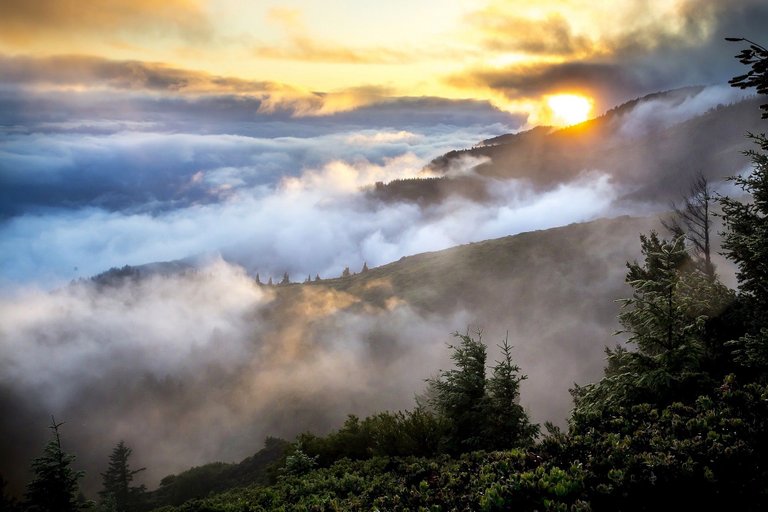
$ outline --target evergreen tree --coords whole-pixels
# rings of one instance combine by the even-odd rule
[[[513,361],[507,335],[499,347],[501,351],[501,360],[497,361],[491,376],[488,380],[486,386],[487,395],[485,417],[487,448],[498,450],[531,445],[538,432],[538,427],[530,423],[527,413],[519,403],[520,383],[528,377],[520,373],[520,368]]]
[[[624,329],[618,333],[629,334],[628,343],[635,346],[634,352],[622,347],[607,350],[608,362],[603,379],[599,382],[572,390],[575,402],[574,417],[577,421],[585,416],[602,415],[605,411],[642,402],[665,404],[675,400],[692,397],[713,383],[703,367],[723,366],[722,340],[709,339],[706,329],[708,320],[720,314],[733,299],[733,293],[695,264],[687,253],[682,235],[670,240],[661,239],[655,231],[647,235],[640,235],[644,261],[628,263],[627,282],[633,289],[633,296],[623,300],[619,320]]]
[[[59,428],[64,423],[56,423],[53,417],[50,427],[54,438],[45,446],[43,454],[33,460],[31,467],[33,476],[27,487],[25,496],[28,512],[72,512],[81,510],[82,506],[78,484],[78,480],[84,476],[84,472],[73,470],[72,465],[75,459],[73,455],[65,453],[62,449]]]
[[[721,198],[722,215],[726,229],[722,244],[725,256],[737,264],[737,278],[739,282],[739,299],[750,313],[747,319],[746,334],[734,343],[739,362],[749,367],[756,368],[763,372],[768,371],[768,153],[768,139],[763,135],[752,137],[760,145],[761,151],[749,151],[753,165],[752,173],[744,177],[731,178],[739,187],[751,196],[751,201],[745,202],[726,197]]]
[[[348,277],[351,275],[350,272],[349,267],[345,267],[342,273],[342,276],[340,277],[344,278]]]
[[[733,343],[737,361],[747,367],[758,371],[764,378],[768,375],[768,138],[762,134],[750,136],[760,149],[746,151],[753,164],[752,172],[748,176],[731,178],[739,188],[751,196],[751,201],[746,203],[727,197],[721,198],[722,215],[726,229],[722,246],[726,257],[738,265],[737,277],[739,282],[739,301],[749,313],[745,315],[745,334]],[[751,67],[750,71],[729,81],[732,86],[744,89],[755,88],[759,95],[768,95],[768,49],[752,41],[742,38],[726,38],[726,40],[749,43],[749,47],[743,50],[736,56],[741,63]],[[764,111],[762,118],[768,118],[768,103],[760,106]]]
[[[457,332],[453,335],[461,341],[458,345],[448,345],[453,351],[451,358],[457,368],[441,372],[437,378],[428,380],[431,395],[430,404],[447,422],[447,432],[446,447],[450,452],[459,453],[483,448],[484,443],[483,430],[486,388],[485,367],[487,354],[486,347],[482,342],[481,333],[477,333],[477,339],[472,338],[469,333],[461,335]]]
[[[319,282],[321,280],[319,274],[316,274],[315,278],[315,282]]]
[[[367,265],[367,262],[364,262],[364,264],[361,270],[361,273],[364,273],[369,271],[369,269]]]
[[[135,487],[131,485],[134,475],[146,469],[130,470],[128,459],[132,452],[131,448],[127,447],[124,442],[120,441],[113,450],[109,458],[109,465],[107,471],[101,474],[103,488],[99,493],[101,500],[102,510],[113,512],[128,512],[140,509],[146,491],[144,486]]]
[[[259,273],[257,273],[255,277],[255,281],[257,285],[261,285],[262,284],[261,282]]]
[[[272,277],[270,277],[267,284],[269,285],[267,286],[273,286],[273,281]]]
[[[626,333],[630,334],[629,342],[637,345],[639,352],[651,356],[667,353],[681,344],[686,333],[685,319],[681,313],[677,295],[680,272],[690,259],[684,245],[684,238],[679,236],[670,241],[660,239],[656,232],[651,232],[650,236],[641,235],[642,252],[646,261],[642,265],[635,261],[627,264],[628,270],[626,281],[633,289],[633,297],[622,300],[622,310],[618,318]]]
[[[282,279],[280,283],[280,285],[286,285],[290,284],[290,280],[288,272],[285,272]]]

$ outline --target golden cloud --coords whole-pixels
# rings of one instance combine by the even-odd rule
[[[260,101],[259,113],[268,114],[279,112],[288,112],[297,117],[328,115],[383,101],[392,96],[392,91],[386,88],[374,86],[349,88],[327,93],[316,92],[278,82],[245,80],[239,78],[214,75],[205,72],[172,67],[162,63],[135,61],[119,61],[90,56],[76,55],[44,57],[9,57],[0,55],[0,75],[4,83],[24,88],[33,88],[47,90],[80,90],[107,89],[190,95],[236,95],[254,97]]]
[[[396,64],[406,62],[413,56],[413,52],[407,52],[385,48],[357,48],[326,42],[318,41],[309,34],[310,32],[303,19],[301,10],[277,7],[269,10],[267,15],[268,21],[278,25],[282,28],[285,34],[285,40],[279,45],[258,45],[253,50],[255,55],[262,58],[316,62],[322,62],[364,64],[374,63],[379,64]]]
[[[718,13],[728,7],[727,2],[720,0],[670,0],[650,3],[645,0],[617,0],[613,2],[596,2],[589,0],[553,0],[535,3],[525,0],[494,0],[483,8],[467,15],[470,38],[479,41],[482,47],[491,52],[519,52],[536,55],[555,55],[571,58],[590,58],[648,51],[672,42],[678,45],[696,45],[709,36],[715,24]]]
[[[113,34],[125,31],[160,34],[172,32],[190,39],[200,39],[209,36],[211,28],[197,0],[166,0],[159,2],[152,0],[102,0],[98,2],[85,2],[78,0],[3,0],[0,4],[0,41],[23,44],[32,41],[55,39],[60,43],[62,39],[81,38],[90,34]]]

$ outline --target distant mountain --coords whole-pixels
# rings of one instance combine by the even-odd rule
[[[522,179],[541,189],[551,188],[578,178],[586,172],[598,172],[608,174],[616,184],[622,186],[628,199],[659,202],[665,204],[686,188],[693,174],[700,171],[714,183],[742,170],[749,162],[742,152],[750,147],[745,133],[765,131],[757,114],[760,100],[755,98],[728,105],[721,104],[700,115],[690,116],[698,94],[704,94],[702,87],[691,87],[662,93],[655,93],[623,104],[592,120],[562,129],[542,127],[516,134],[508,134],[485,140],[473,148],[452,151],[434,159],[426,169],[431,174],[443,174],[441,178],[414,182],[405,187],[399,181],[378,185],[370,194],[381,200],[402,200],[432,202],[453,194],[483,200],[483,184],[489,179]],[[472,172],[453,177],[452,170],[461,166],[463,160],[469,162]]]
[[[426,319],[454,318],[459,311],[472,325],[497,334],[507,331],[523,368],[530,376],[524,391],[525,402],[530,404],[536,420],[564,418],[570,406],[568,390],[574,382],[591,382],[602,372],[604,347],[615,342],[610,335],[618,329],[616,300],[626,296],[628,289],[624,283],[625,262],[639,257],[639,234],[660,227],[655,219],[622,216],[467,244],[444,250],[409,256],[388,264],[348,276],[287,285],[263,286],[274,293],[274,299],[259,313],[258,322],[277,332],[292,328],[301,312],[323,310],[332,295],[334,304],[344,304],[336,313],[375,317],[383,311],[402,306],[412,309],[418,317]],[[189,262],[168,262],[159,264],[114,269],[92,279],[98,287],[121,285],[127,279],[141,279],[159,275],[195,273]],[[387,345],[403,334],[384,330],[370,334],[370,342],[384,352],[394,348]],[[451,324],[446,319],[445,334],[472,326]]]
[[[472,325],[494,335],[488,342],[492,348],[507,330],[522,368],[530,377],[524,386],[523,399],[537,420],[564,418],[571,405],[568,389],[575,383],[591,382],[601,375],[605,346],[617,343],[610,335],[618,329],[616,300],[627,296],[629,291],[624,282],[625,262],[639,257],[639,234],[657,226],[655,219],[619,217],[510,236],[402,258],[398,261],[343,278],[325,279],[318,282],[274,287],[277,296],[261,322],[288,326],[292,320],[284,312],[321,309],[329,294],[336,294],[336,302],[347,304],[345,311],[350,314],[375,315],[399,304],[414,309],[421,318],[452,318],[461,311]],[[403,334],[383,331],[371,333],[370,343],[385,352],[394,348],[387,345]],[[472,327],[445,322],[445,332]]]

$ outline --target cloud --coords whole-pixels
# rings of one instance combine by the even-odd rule
[[[724,84],[731,77],[740,72],[738,63],[731,57],[736,51],[722,38],[736,34],[758,34],[768,21],[768,7],[759,1],[734,2],[689,0],[669,3],[649,9],[646,2],[627,0],[622,2],[602,5],[591,2],[552,2],[532,7],[522,2],[491,2],[488,6],[469,15],[468,20],[488,53],[487,57],[471,63],[465,70],[452,73],[444,79],[450,85],[490,99],[501,108],[517,112],[532,112],[531,124],[537,123],[536,108],[543,95],[559,92],[578,92],[595,98],[598,112],[616,104],[647,93],[695,84]]]
[[[552,12],[542,19],[527,18],[511,12],[502,14],[490,5],[483,9],[470,14],[467,18],[472,27],[478,29],[482,45],[486,50],[494,52],[510,52],[530,54],[557,55],[580,54],[592,50],[591,40],[584,35],[575,35],[566,17],[558,12]]]
[[[68,451],[78,453],[78,466],[87,468],[86,489],[92,493],[98,488],[98,475],[112,446],[122,438],[134,449],[136,463],[149,468],[143,477],[152,488],[167,474],[215,460],[236,461],[257,450],[267,435],[291,437],[309,428],[319,433],[339,424],[348,413],[369,414],[379,410],[409,408],[424,379],[442,363],[447,331],[467,324],[461,313],[437,318],[418,315],[401,301],[390,301],[382,307],[368,306],[361,312],[357,296],[318,287],[301,289],[288,306],[276,304],[274,292],[257,286],[242,270],[218,261],[196,272],[173,276],[159,276],[104,289],[83,282],[51,293],[28,291],[0,300],[0,357],[0,400],[4,409],[23,396],[27,406],[17,409],[17,418],[30,423],[20,431],[6,415],[0,422],[3,438],[15,441],[0,445],[3,472],[17,483],[24,476],[12,466],[24,467],[45,440],[45,418],[51,414],[67,422],[64,432]]]
[[[260,95],[278,92],[301,92],[289,86],[272,82],[243,80],[238,78],[217,76],[204,72],[177,68],[161,63],[134,61],[122,61],[84,55],[63,55],[44,57],[32,57],[26,56],[12,57],[0,55],[0,70],[4,84],[17,84],[25,86],[33,86],[88,89],[102,87],[121,90],[202,94],[218,94],[223,93]]]
[[[149,0],[113,0],[102,2],[97,6],[88,6],[76,0],[8,0],[0,3],[0,41],[23,44],[33,41],[62,39],[69,40],[91,37],[113,37],[124,32],[147,34],[171,31],[189,40],[199,40],[209,37],[211,29],[199,3],[195,0],[171,0],[160,3]]]
[[[89,275],[113,266],[177,259],[218,250],[263,276],[280,276],[287,271],[296,279],[310,274],[339,275],[345,266],[379,265],[407,255],[531,229],[550,227],[605,215],[616,193],[604,176],[592,175],[543,194],[515,181],[488,183],[493,192],[487,205],[455,198],[426,209],[413,204],[373,202],[359,192],[364,185],[416,175],[426,162],[410,152],[375,163],[360,159],[352,163],[336,160],[293,177],[284,177],[276,188],[248,184],[252,178],[250,168],[211,169],[192,174],[189,186],[199,187],[200,193],[216,196],[216,201],[149,213],[110,212],[94,207],[19,215],[0,225],[0,273],[7,282],[20,281],[56,282],[80,275]],[[569,208],[550,208],[567,195]]]
[[[662,131],[676,124],[687,121],[719,106],[734,104],[751,96],[750,92],[741,90],[725,85],[704,88],[696,93],[681,95],[671,94],[659,97],[653,97],[639,103],[628,113],[618,120],[619,127],[617,132],[620,136],[629,137],[645,136],[655,131]]]
[[[396,64],[413,60],[415,52],[398,50],[390,48],[358,48],[319,41],[310,35],[310,31],[304,22],[301,11],[282,7],[272,7],[267,14],[268,20],[281,26],[286,35],[286,40],[277,45],[260,45],[253,48],[254,55],[262,58],[318,62],[364,64]]]

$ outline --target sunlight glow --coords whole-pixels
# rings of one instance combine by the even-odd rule
[[[593,100],[584,96],[573,94],[558,94],[546,97],[546,103],[552,113],[552,124],[568,126],[581,123],[588,120],[593,107]]]

